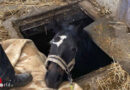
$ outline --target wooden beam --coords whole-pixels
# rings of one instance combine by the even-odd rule
[[[99,14],[99,13],[94,6],[95,5],[93,5],[88,1],[83,1],[79,3],[80,8],[89,16],[95,20],[101,17]]]

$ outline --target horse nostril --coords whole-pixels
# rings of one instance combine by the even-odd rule
[[[57,82],[63,81],[62,80],[62,75],[58,75],[57,80],[56,78]]]
[[[56,89],[58,88],[58,84],[57,86],[56,81],[55,83],[50,81],[47,79],[46,78],[45,82],[47,86],[47,87],[51,88]]]

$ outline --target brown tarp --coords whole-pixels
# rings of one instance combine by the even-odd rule
[[[33,81],[29,84],[23,87],[11,89],[14,90],[54,90],[49,88],[45,85],[44,78],[46,71],[44,64],[45,59],[46,61],[46,56],[37,50],[37,49],[32,41],[28,39],[10,39],[5,41],[4,41],[1,43],[11,63],[15,69],[16,73],[22,73],[27,72],[31,73],[33,77]],[[67,82],[66,82],[61,85],[61,87],[57,90],[70,90],[70,84]],[[74,83],[73,84],[74,90],[82,90],[82,89],[78,84]]]

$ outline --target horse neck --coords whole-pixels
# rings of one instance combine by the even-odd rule
[[[89,36],[85,31],[83,34],[82,32],[79,36],[79,41],[77,45],[78,45],[78,51],[76,55],[76,58],[80,58],[81,61],[81,58],[86,58],[88,56],[86,55],[89,51],[90,49],[89,45],[90,47],[91,41],[91,40]]]
[[[74,76],[74,78],[92,71],[93,70],[95,70],[106,65],[110,64],[111,62],[111,58],[108,56],[98,47],[97,46],[90,38],[86,32],[84,32],[79,36],[80,42],[78,44],[78,51],[75,58],[76,62],[75,66],[72,72],[73,74],[71,75],[75,75],[76,74],[76,76]],[[78,73],[80,74],[77,74]]]
[[[109,61],[107,62],[111,61],[111,58],[97,46],[92,40],[88,34],[84,31],[80,36],[80,44],[79,42],[78,48],[77,57],[80,57],[77,59],[81,58],[80,59],[81,62],[83,58],[83,60],[88,59],[87,61],[90,61],[90,59],[92,63],[93,61],[98,64],[99,62],[99,65],[101,61],[104,62]]]

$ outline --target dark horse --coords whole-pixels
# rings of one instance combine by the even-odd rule
[[[99,68],[109,64],[112,62],[111,58],[108,56],[98,47],[96,45],[89,36],[85,30],[81,30],[81,29],[78,25],[77,27],[72,25],[65,25],[65,24],[61,26],[63,27],[57,28],[57,32],[58,31],[54,37],[51,42],[51,46],[49,54],[50,55],[58,56],[60,58],[67,64],[69,64],[75,57],[75,61],[74,68],[69,72],[72,74],[72,78],[74,79],[80,76],[90,72],[94,70],[99,69]],[[53,88],[58,88],[61,83],[66,80],[67,80],[67,76],[68,76],[66,72],[61,66],[54,62],[52,62],[50,61],[47,66],[47,71],[45,77],[45,81],[48,87]]]

